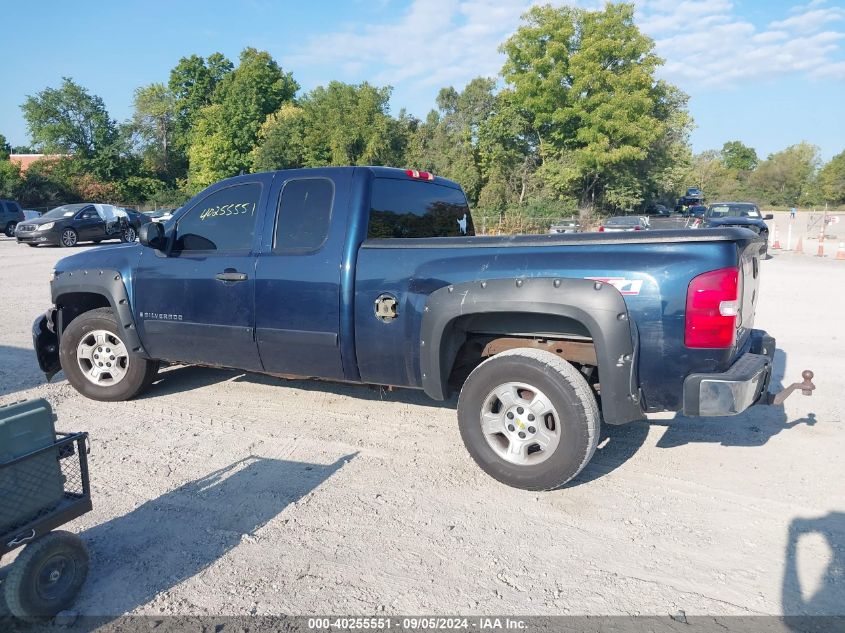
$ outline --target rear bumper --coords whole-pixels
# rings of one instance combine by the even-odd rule
[[[683,413],[687,416],[727,416],[739,414],[755,404],[768,404],[767,394],[772,372],[774,353],[776,345],[774,338],[759,330],[753,330],[750,350],[741,355],[725,373],[701,373],[691,374],[684,380],[684,394]]]

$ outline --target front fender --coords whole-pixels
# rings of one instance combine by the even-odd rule
[[[122,337],[133,354],[141,357],[148,358],[147,354],[137,332],[134,317],[127,290],[120,272],[116,270],[95,268],[67,271],[57,274],[51,285],[51,294],[58,313],[55,319],[55,331],[59,338],[69,321],[64,314],[65,309],[74,307],[66,305],[67,297],[90,295],[98,295],[106,299],[122,329]]]
[[[636,351],[637,341],[624,299],[618,290],[610,284],[584,279],[548,278],[519,278],[515,279],[497,279],[456,284],[441,288],[429,295],[422,318],[420,359],[423,389],[432,398],[442,400],[446,397],[449,371],[461,342],[451,340],[450,324],[463,315],[495,312],[549,314],[576,320],[588,330],[595,346],[601,389],[601,400],[604,419],[610,424],[620,424],[644,418],[636,375]]]

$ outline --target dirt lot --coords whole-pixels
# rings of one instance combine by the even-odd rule
[[[236,372],[190,367],[168,368],[148,394],[134,402],[107,404],[83,399],[60,376],[45,386],[31,350],[30,329],[33,319],[49,306],[48,273],[67,249],[29,249],[2,237],[0,255],[0,404],[43,395],[57,410],[61,430],[89,430],[95,510],[69,526],[84,537],[92,549],[92,571],[76,608],[80,613],[114,615],[128,612],[166,614],[392,613],[645,614],[845,614],[845,425],[843,419],[845,336],[845,262],[783,253],[766,262],[757,323],[778,337],[778,373],[789,384],[807,367],[816,371],[818,390],[812,398],[793,396],[782,410],[762,406],[734,419],[661,419],[606,429],[598,453],[584,473],[564,490],[540,494],[508,489],[483,474],[470,459],[458,438],[453,401],[441,406],[412,391],[381,394],[366,387],[284,381]]]

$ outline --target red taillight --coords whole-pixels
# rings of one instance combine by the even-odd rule
[[[604,226],[600,226],[598,229],[598,232],[603,232],[605,231],[605,227]]]
[[[740,310],[739,291],[739,270],[732,267],[708,272],[695,277],[690,283],[687,291],[685,325],[685,346],[692,348],[726,348],[734,345],[736,333],[736,318]]]
[[[408,169],[406,171],[406,175],[412,178],[417,179],[429,181],[433,181],[435,177],[432,173],[428,172]]]

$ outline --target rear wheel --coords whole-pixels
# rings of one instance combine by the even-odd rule
[[[126,242],[133,242],[137,239],[137,234],[133,226],[129,226],[121,235],[121,241]]]
[[[159,367],[158,361],[149,360],[133,354],[122,338],[121,329],[110,308],[99,308],[80,315],[70,323],[61,336],[59,353],[61,365],[70,383],[78,392],[92,399],[104,401],[121,401],[133,398],[146,388],[154,379]]]
[[[62,531],[49,533],[26,546],[15,561],[9,574],[4,583],[4,593],[9,610],[16,617],[27,620],[53,616],[65,609],[72,603],[87,577],[89,558],[84,542],[74,534]]]
[[[18,223],[14,222],[9,222],[5,228],[4,232],[7,237],[14,237],[15,229]]]
[[[499,481],[511,486],[531,490],[548,490],[561,486],[573,478],[584,468],[595,451],[599,438],[600,417],[595,397],[583,376],[571,364],[549,352],[531,349],[514,349],[499,354],[479,365],[468,377],[462,388],[458,404],[459,427],[464,442],[472,457],[484,471]]]

